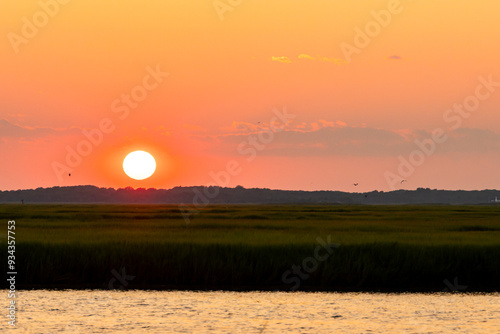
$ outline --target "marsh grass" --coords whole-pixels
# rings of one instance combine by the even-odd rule
[[[4,220],[16,219],[16,255],[19,287],[34,287],[105,288],[112,277],[111,270],[125,268],[127,273],[137,277],[129,284],[131,288],[250,289],[291,289],[282,280],[282,274],[294,265],[301,265],[305,258],[313,256],[318,237],[325,239],[330,236],[332,242],[341,245],[305,279],[301,281],[301,289],[322,290],[350,290],[439,291],[444,288],[443,280],[457,277],[468,286],[468,291],[484,291],[497,290],[500,283],[500,208],[495,206],[290,206],[206,206],[187,223],[177,206],[144,205],[0,205],[0,217]],[[4,250],[0,255],[5,268],[7,254]],[[4,249],[6,240],[0,239]]]

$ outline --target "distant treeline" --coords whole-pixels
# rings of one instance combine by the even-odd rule
[[[261,189],[257,188],[249,189],[239,186],[234,188],[212,187],[177,187],[170,189],[141,188],[135,189],[130,187],[117,189],[111,188],[101,188],[90,185],[86,186],[58,187],[10,191],[0,191],[0,203],[125,203],[148,204],[183,204],[201,206],[212,204],[335,204],[482,204],[495,203],[496,198],[500,199],[500,190],[465,191],[459,190],[455,191],[420,188],[416,190],[399,190],[387,192],[377,191],[362,193],[352,193],[337,191],[296,191]]]

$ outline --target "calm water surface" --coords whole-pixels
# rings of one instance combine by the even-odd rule
[[[393,294],[337,293],[221,292],[93,291],[41,291],[20,291],[17,295],[18,310],[16,315],[18,321],[16,329],[9,328],[5,319],[0,327],[0,333],[6,328],[13,333],[210,333],[500,333],[500,294]],[[6,296],[8,291],[4,290],[0,294]]]

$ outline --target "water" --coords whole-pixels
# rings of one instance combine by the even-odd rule
[[[17,326],[6,331],[13,333],[208,333],[447,333],[500,333],[500,294],[402,294],[338,293],[233,292],[133,291],[39,291],[17,291]],[[10,327],[3,316],[0,331]],[[2,290],[0,294],[5,297],[8,291]]]

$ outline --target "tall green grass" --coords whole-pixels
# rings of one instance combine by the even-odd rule
[[[442,280],[458,277],[461,284],[468,284],[468,291],[483,291],[498,290],[500,283],[500,208],[492,206],[208,206],[203,208],[186,223],[178,207],[153,205],[0,205],[0,217],[4,220],[16,220],[16,263],[18,288],[40,287],[47,288],[106,288],[113,277],[112,270],[126,269],[126,274],[135,276],[127,288],[250,289],[292,289],[292,284],[283,282],[283,273],[314,255],[318,237],[341,245],[324,261],[318,261],[318,267],[305,279],[300,280],[300,289],[331,290],[441,291],[445,286]],[[2,238],[0,257],[6,273],[6,241]]]
[[[136,276],[130,282],[129,288],[166,288],[215,289],[272,289],[289,290],[294,288],[293,284],[282,280],[283,273],[296,265],[302,266],[304,259],[314,255],[314,245],[281,245],[259,246],[224,244],[174,244],[116,243],[102,244],[91,247],[87,245],[45,244],[28,243],[19,248],[18,254],[20,262],[18,283],[27,287],[59,287],[106,288],[113,276],[110,270],[125,268],[127,275]],[[438,291],[444,288],[443,280],[459,277],[461,283],[466,283],[471,291],[497,290],[500,274],[500,246],[441,246],[423,247],[394,244],[342,245],[314,270],[307,279],[301,280],[300,289],[340,290]]]

